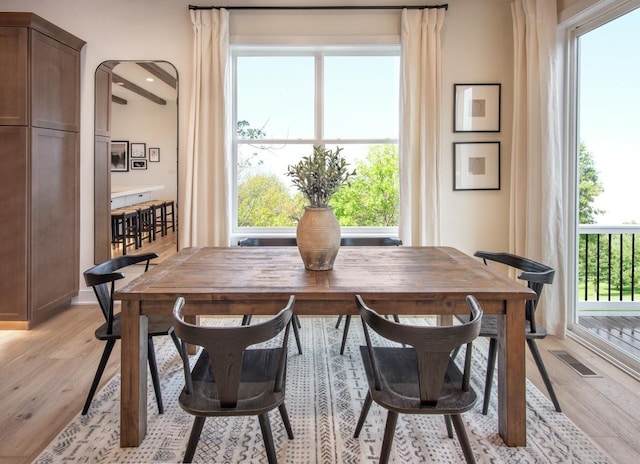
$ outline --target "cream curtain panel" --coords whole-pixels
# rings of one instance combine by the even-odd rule
[[[511,161],[510,246],[512,252],[545,263],[556,269],[554,284],[545,287],[537,315],[551,333],[563,336],[566,329],[565,234],[563,212],[563,165],[560,136],[559,79],[557,64],[557,41],[556,37],[557,11],[555,0],[516,0],[512,5],[514,36],[514,96],[513,129]]]
[[[401,38],[402,50],[401,61],[400,118],[401,122],[400,145],[400,214],[399,235],[404,244],[417,246],[428,245],[440,245],[440,228],[439,163],[441,139],[440,130],[441,108],[441,42],[440,35],[445,13],[445,9],[403,10],[401,18]]]
[[[193,78],[189,112],[188,132],[186,138],[185,169],[181,184],[182,199],[181,204],[181,233],[180,247],[193,246],[228,246],[230,238],[230,212],[227,167],[228,148],[227,111],[229,97],[229,12],[223,9],[190,11],[194,34]]]

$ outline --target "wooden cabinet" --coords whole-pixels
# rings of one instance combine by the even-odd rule
[[[79,140],[80,118],[80,52],[85,42],[32,13],[0,13],[0,190],[4,205],[0,210],[0,260],[0,329],[26,329],[54,314],[79,292]]]

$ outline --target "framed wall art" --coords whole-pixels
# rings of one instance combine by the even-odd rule
[[[149,162],[159,162],[160,160],[160,149],[158,148],[149,148]]]
[[[454,84],[454,132],[500,132],[501,106],[501,84]]]
[[[146,144],[144,143],[132,143],[130,144],[131,148],[131,158],[146,158]]]
[[[145,159],[133,159],[132,157],[131,162],[131,170],[146,170],[147,168],[147,160]]]
[[[500,190],[500,142],[460,142],[453,144],[453,169],[454,173],[453,186],[455,191],[464,190]]]
[[[112,172],[127,172],[129,169],[129,141],[111,141],[110,146],[110,164]]]

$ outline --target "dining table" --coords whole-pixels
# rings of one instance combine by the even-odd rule
[[[196,247],[184,248],[115,292],[114,299],[121,301],[121,321],[122,325],[120,439],[121,447],[138,447],[145,437],[147,425],[147,315],[170,315],[177,296],[185,297],[185,314],[195,322],[199,316],[274,315],[285,306],[290,295],[296,296],[294,312],[300,316],[358,315],[354,296],[360,294],[365,302],[381,314],[414,315],[437,315],[452,324],[453,314],[467,314],[466,295],[474,295],[482,306],[485,314],[498,314],[498,432],[507,446],[526,446],[525,335],[525,300],[537,298],[532,290],[507,274],[493,269],[458,249],[445,246],[341,247],[331,271],[306,270],[296,247],[232,247]]]

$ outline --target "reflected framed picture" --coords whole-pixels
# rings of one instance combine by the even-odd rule
[[[145,159],[133,159],[132,157],[131,162],[131,170],[146,170],[147,168],[147,160]]]
[[[149,148],[149,162],[159,162],[160,160],[160,149],[158,148]]]
[[[127,172],[129,169],[129,141],[111,141],[110,146],[110,166],[112,172]]]
[[[500,190],[500,142],[459,142],[453,144],[453,166],[454,176],[453,183],[454,191],[467,190]]]
[[[498,83],[494,84],[454,84],[454,132],[500,132],[501,106],[501,84]]]
[[[130,145],[131,151],[131,155],[130,153],[131,158],[146,158],[146,144],[144,143],[131,143]]]

